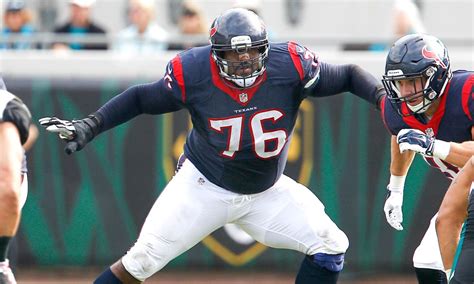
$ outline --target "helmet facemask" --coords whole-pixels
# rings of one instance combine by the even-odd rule
[[[231,45],[220,45],[214,44],[212,48],[212,55],[218,66],[220,75],[229,82],[229,86],[233,88],[242,89],[248,88],[254,85],[257,80],[257,78],[265,72],[265,65],[268,54],[269,47],[268,40],[266,39],[254,42],[252,42],[250,36],[236,36],[231,39]],[[226,58],[226,52],[234,52],[238,55],[249,53],[250,58],[244,61],[234,60],[230,60]],[[251,52],[255,50],[258,55],[252,58],[252,55],[256,52]],[[250,72],[245,70],[250,68]]]
[[[437,66],[430,66],[418,73],[405,74],[400,70],[389,70],[385,76],[384,74],[382,81],[388,97],[391,102],[402,116],[408,116],[416,114],[421,114],[427,111],[433,102],[442,95],[449,80],[451,75],[451,72],[446,72]],[[408,80],[414,85],[412,94],[404,96],[401,95],[400,86],[400,80]],[[421,78],[422,88],[416,88],[416,81]],[[415,100],[418,100],[421,96],[423,99],[418,104],[414,105],[409,103]],[[402,112],[402,105],[405,104],[408,110],[407,114]],[[442,86],[439,86],[439,82],[443,82]],[[448,80],[446,80],[445,76],[449,76]],[[436,89],[440,90],[437,93]]]

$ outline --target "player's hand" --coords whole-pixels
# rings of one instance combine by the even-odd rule
[[[65,149],[65,151],[68,155],[80,150],[90,141],[97,135],[98,123],[93,119],[96,117],[91,116],[85,119],[68,121],[69,120],[63,120],[56,117],[46,117],[39,119],[39,123],[48,131],[53,133],[57,133],[59,137],[67,142]]]
[[[54,133],[58,133],[60,138],[64,140],[71,140],[74,138],[75,132],[76,130],[71,121],[65,120],[60,119],[56,117],[45,117],[39,119],[39,123],[43,126],[46,127],[46,130]]]
[[[388,190],[387,200],[385,201],[384,210],[387,222],[395,229],[400,231],[404,229],[401,224],[403,220],[402,208],[403,200],[403,192],[392,191]]]
[[[434,148],[435,140],[434,138],[429,136],[421,131],[416,129],[403,129],[398,133],[397,137],[397,141],[399,145],[400,152],[402,153],[408,150],[415,151],[413,152],[419,153],[426,156],[433,156],[433,152]]]

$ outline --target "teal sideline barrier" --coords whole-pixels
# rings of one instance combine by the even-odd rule
[[[180,152],[190,123],[186,111],[160,116],[142,116],[101,135],[82,151],[71,156],[64,155],[62,141],[40,129],[40,136],[28,156],[30,192],[23,212],[16,253],[19,265],[43,265],[105,266],[122,256],[134,242],[148,211],[159,194],[173,174],[174,164]],[[349,237],[350,245],[346,258],[346,269],[353,272],[406,271],[410,269],[412,254],[427,228],[430,219],[437,209],[448,183],[441,174],[427,167],[421,159],[416,158],[407,180],[404,208],[404,231],[396,232],[386,223],[383,211],[385,189],[389,176],[389,136],[376,110],[352,94],[343,94],[335,97],[309,100],[303,103],[290,151],[286,173],[311,188],[324,204],[329,215]],[[138,82],[111,80],[63,80],[6,78],[7,87],[25,101],[32,111],[35,122],[40,117],[53,115],[63,118],[81,118],[94,111],[101,105],[128,86]],[[270,249],[252,241],[243,242],[235,235],[220,229],[193,248],[170,263],[169,269],[196,268],[260,269],[296,271],[302,255],[290,251]]]

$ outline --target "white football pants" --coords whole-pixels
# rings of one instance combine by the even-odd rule
[[[309,189],[284,175],[269,189],[261,193],[245,195],[234,193],[217,186],[206,179],[188,159],[165,188],[154,204],[145,221],[137,241],[121,260],[127,271],[137,279],[143,281],[161,269],[170,261],[195,245],[214,231],[228,223],[236,224],[259,242],[271,247],[296,250],[308,255],[319,253],[337,254],[344,253],[348,247],[348,240],[346,236],[325,213],[323,204],[319,200]]]
[[[422,268],[440,270],[444,271],[444,268],[442,260],[435,227],[435,223],[438,213],[431,219],[429,227],[424,236],[420,244],[416,249],[413,258],[414,268]]]

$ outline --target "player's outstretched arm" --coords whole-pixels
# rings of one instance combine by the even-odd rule
[[[445,195],[441,204],[436,221],[436,230],[443,263],[446,270],[451,269],[455,253],[457,247],[462,226],[467,216],[468,198],[471,186],[474,181],[474,156],[470,159],[452,182]]]
[[[314,95],[319,97],[322,96],[328,96],[346,92],[350,92],[374,105],[375,107],[379,108],[379,104],[381,99],[386,93],[380,81],[367,71],[355,64],[337,65],[321,63],[320,68],[320,78],[317,85],[314,90]]]
[[[65,120],[54,117],[45,117],[39,120],[40,124],[45,127],[47,131],[59,134],[59,137],[67,142],[65,152],[69,154],[80,150],[98,134],[130,120],[139,115],[144,113],[151,114],[160,114],[175,111],[181,109],[184,105],[170,94],[163,79],[162,79],[157,82],[133,86],[113,98],[105,104],[96,112],[81,120]]]
[[[396,230],[403,230],[403,226],[401,224],[403,220],[402,208],[403,200],[404,185],[407,173],[414,158],[414,153],[410,151],[404,153],[400,153],[396,138],[395,136],[391,136],[391,159],[390,172],[391,174],[390,181],[387,187],[388,192],[387,194],[387,198],[384,205],[384,210],[387,222]]]

